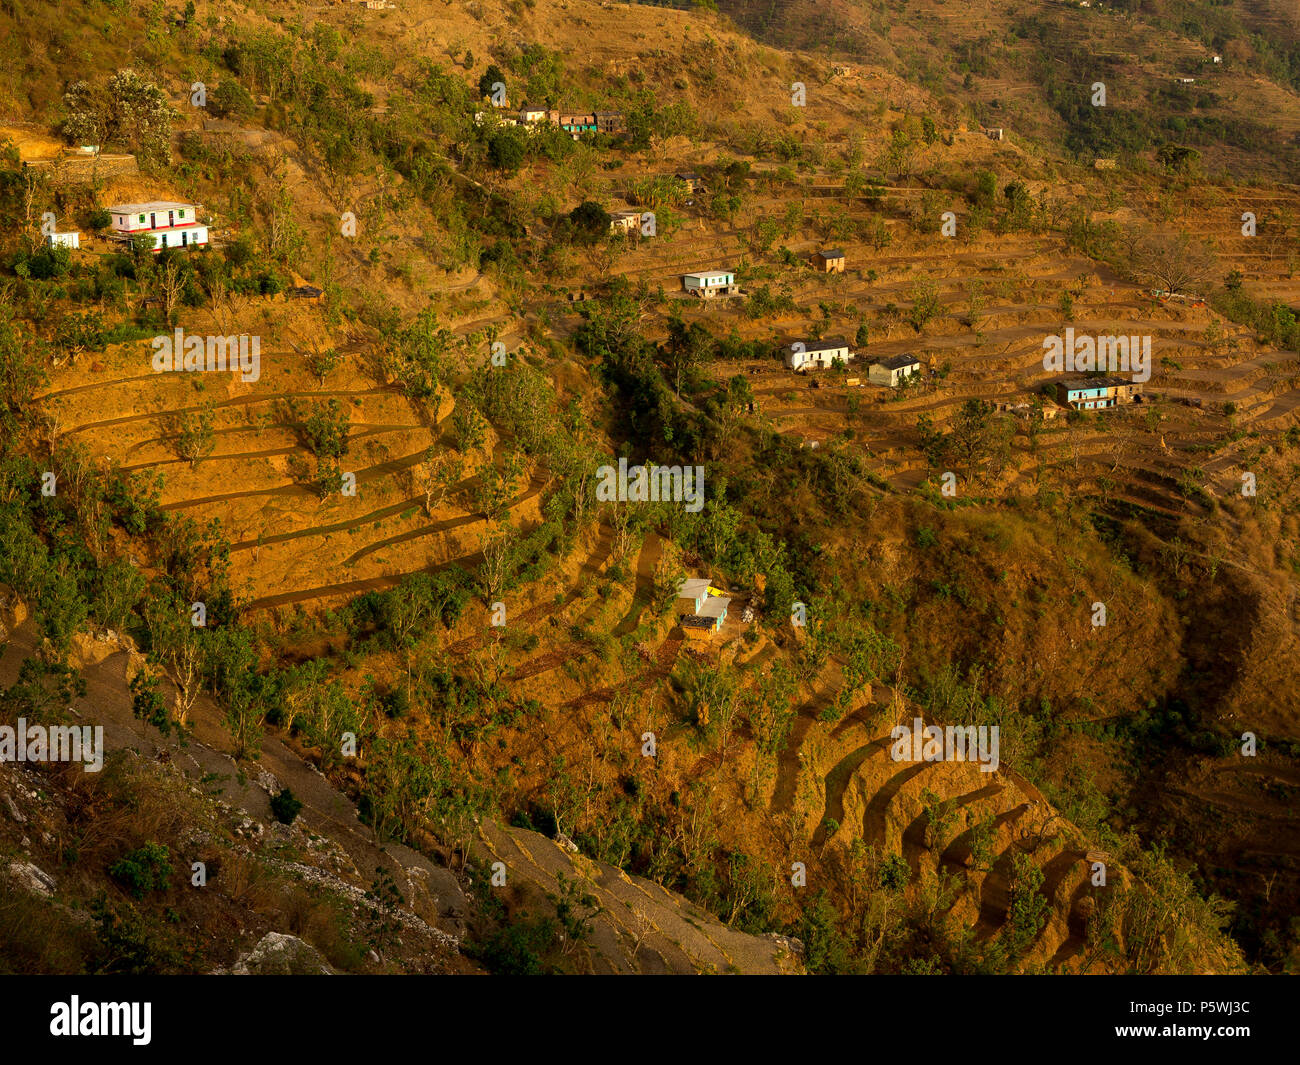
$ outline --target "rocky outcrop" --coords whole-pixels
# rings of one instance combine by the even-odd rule
[[[333,971],[315,948],[295,936],[271,931],[265,935],[251,951],[243,955],[227,970],[217,972],[221,975],[332,975]]]

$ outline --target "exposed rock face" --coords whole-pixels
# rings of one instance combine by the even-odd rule
[[[780,935],[751,935],[734,930],[691,901],[657,883],[583,856],[535,832],[487,821],[482,823],[474,857],[485,864],[504,862],[509,892],[520,909],[543,911],[565,882],[574,882],[597,901],[601,911],[593,920],[589,937],[577,954],[583,958],[588,971],[599,974],[802,974],[802,943]]]
[[[316,949],[297,937],[283,933],[271,932],[264,936],[251,952],[241,956],[228,971],[228,975],[332,975],[333,971]]]
[[[53,896],[56,886],[56,881],[37,866],[29,862],[15,860],[10,863],[7,869],[8,875],[11,880],[17,883],[19,887],[33,894],[48,898]]]

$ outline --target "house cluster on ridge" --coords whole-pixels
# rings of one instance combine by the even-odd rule
[[[796,341],[786,345],[784,359],[785,366],[799,374],[815,369],[823,370],[832,368],[836,363],[846,367],[857,358],[845,339],[837,338]],[[895,389],[920,370],[920,361],[913,355],[903,354],[871,361],[867,370],[867,378],[870,383]],[[861,380],[857,377],[846,380],[845,384],[856,385]]]
[[[525,105],[517,113],[517,118],[505,117],[500,119],[504,124],[532,126],[549,125],[560,129],[577,139],[582,135],[591,133],[620,134],[627,131],[622,112],[610,111],[577,112],[550,108],[539,108]]]

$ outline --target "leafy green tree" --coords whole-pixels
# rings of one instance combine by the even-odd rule
[[[513,449],[507,452],[500,466],[489,462],[480,472],[479,481],[473,492],[475,509],[490,522],[500,522],[508,512],[518,490],[518,485],[526,464],[525,456]]]
[[[446,373],[446,364],[456,338],[452,332],[441,325],[435,311],[425,309],[409,325],[398,330],[391,336],[385,352],[386,366],[408,395],[418,399],[427,398],[435,394]]]
[[[172,724],[158,678],[148,670],[140,669],[131,680],[132,706],[134,716],[146,724],[154,727],[165,736],[171,732]]]
[[[125,628],[146,587],[147,581],[137,568],[125,559],[117,559],[97,567],[94,576],[94,595],[91,606],[91,613],[102,625],[119,631]]]
[[[348,452],[348,420],[339,401],[334,397],[321,404],[316,404],[304,425],[305,440],[310,451],[318,458],[340,459]]]
[[[611,219],[609,213],[598,203],[589,200],[581,203],[569,214],[569,221],[573,228],[575,242],[587,246],[597,244],[609,236]]]
[[[110,77],[104,89],[97,89],[83,81],[73,83],[64,95],[65,118],[62,131],[70,141],[80,144],[119,143],[133,152],[151,166],[169,162],[172,126],[176,116],[161,88],[128,68],[119,70]]]
[[[190,606],[173,593],[153,596],[145,607],[145,617],[150,646],[147,657],[166,672],[176,689],[174,699],[174,720],[182,729],[187,725],[189,714],[199,694],[203,674],[204,656],[198,628],[192,624]]]
[[[109,868],[109,875],[126,887],[138,901],[151,891],[167,891],[173,872],[170,850],[164,845],[154,842],[150,842],[129,853]]]
[[[528,148],[523,135],[516,127],[507,126],[494,131],[488,141],[488,160],[494,168],[508,174],[514,174],[521,168]]]
[[[457,446],[462,455],[468,456],[473,452],[485,448],[487,422],[469,395],[462,395],[457,397],[456,405],[452,416],[453,430],[457,440]]]
[[[250,116],[257,107],[252,97],[240,82],[232,77],[227,77],[213,90],[208,99],[208,109],[216,116],[221,118]]]
[[[494,86],[499,83],[503,85],[507,84],[505,75],[496,64],[491,64],[480,78],[478,84],[478,90],[480,97],[491,98],[494,92]]]
[[[1001,934],[1005,941],[1010,957],[1017,960],[1023,957],[1046,924],[1050,904],[1040,891],[1045,878],[1043,871],[1028,854],[1015,853],[1013,861],[1008,919]]]
[[[68,558],[62,557],[55,560],[45,574],[41,592],[35,604],[35,613],[38,632],[48,643],[48,648],[61,661],[69,652],[73,636],[84,627],[89,611],[89,605],[81,590],[76,567]]]
[[[42,347],[28,338],[23,338],[13,323],[8,311],[0,308],[0,428],[8,435],[17,430],[19,416],[32,410],[36,390],[49,382],[41,360]]]
[[[692,371],[706,362],[716,349],[716,342],[707,329],[700,322],[694,322],[688,327],[675,312],[668,320],[668,339],[664,351],[668,374],[673,383],[674,391],[680,396],[684,380]]]

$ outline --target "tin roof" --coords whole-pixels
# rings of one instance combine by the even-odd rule
[[[837,338],[828,338],[818,341],[798,342],[804,344],[802,350],[806,352],[816,352],[849,347],[846,338],[839,337]],[[793,349],[793,343],[789,346]]]
[[[914,355],[897,355],[884,360],[880,360],[878,364],[887,369],[893,370],[915,364],[919,365],[919,361]]]
[[[730,597],[722,596],[708,596],[701,605],[698,616],[717,619],[723,616],[730,604]]]
[[[185,209],[197,208],[202,205],[183,202],[169,201],[152,201],[148,202],[115,205],[109,208],[111,214],[133,214],[155,212],[162,210]]]
[[[1063,382],[1070,390],[1083,389],[1106,388],[1126,386],[1132,383],[1129,379],[1115,376],[1086,379],[1079,379]]]

